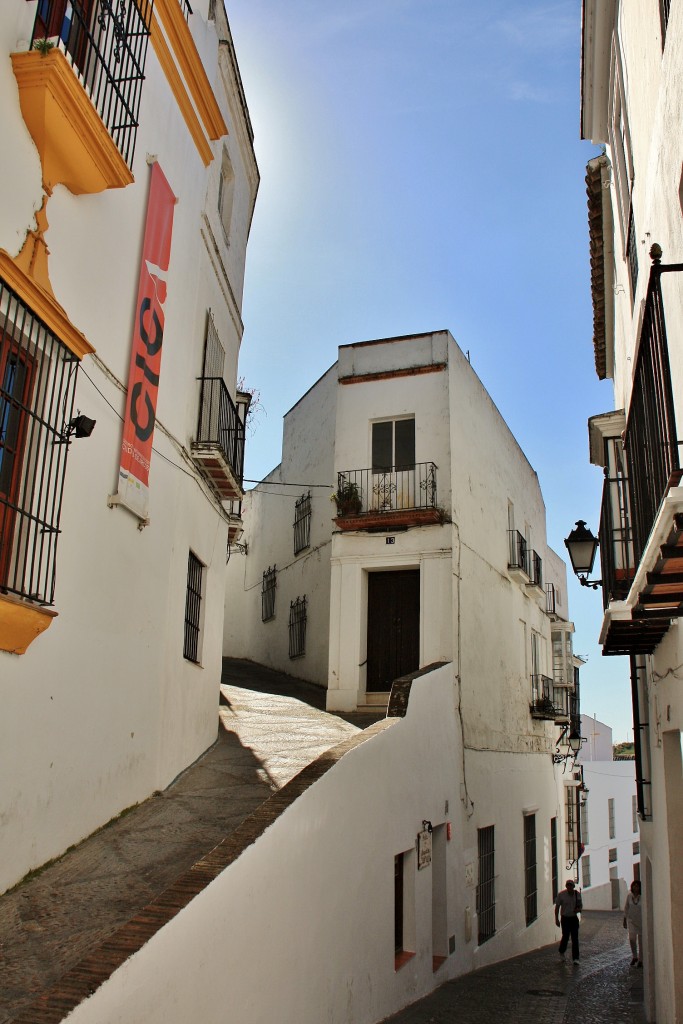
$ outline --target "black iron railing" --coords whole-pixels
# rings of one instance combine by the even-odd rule
[[[275,612],[275,601],[277,581],[277,573],[276,566],[271,566],[263,573],[261,594],[262,598],[262,621],[266,622],[274,618]]]
[[[538,917],[537,879],[536,827],[535,814],[525,814],[524,819],[524,853],[525,875],[525,919],[527,927]]]
[[[186,21],[189,21],[189,17],[193,14],[192,8],[188,0],[180,0],[182,9],[185,16]]]
[[[477,830],[478,840],[478,882],[476,890],[476,907],[478,923],[478,944],[481,945],[494,936],[496,931],[495,910],[496,903],[495,892],[495,826],[488,826]]]
[[[307,618],[307,597],[298,598],[290,603],[289,632],[289,658],[302,657],[305,653],[305,645]]]
[[[201,384],[198,427],[196,445],[215,445],[220,449],[240,487],[243,479],[245,428],[222,377],[201,377]]]
[[[543,583],[542,570],[542,560],[538,553],[534,550],[528,552],[528,565],[527,570],[531,584],[541,587]]]
[[[0,590],[46,605],[53,605],[56,576],[56,557],[68,448],[68,424],[72,420],[78,359],[23,303],[7,285],[0,280]]]
[[[556,614],[557,594],[554,584],[546,584],[546,613],[551,616]]]
[[[295,504],[295,517],[293,526],[294,538],[294,555],[310,546],[311,512],[311,496],[310,491],[298,498]]]
[[[601,570],[603,585],[603,602],[605,609],[611,600],[623,600],[628,593],[635,573],[635,566],[628,495],[628,481],[621,437],[605,438],[605,478],[603,488],[600,524],[599,531]]]
[[[145,63],[154,0],[39,0],[31,41],[32,48],[37,44],[48,47],[51,40],[65,53],[126,163],[132,168]]]
[[[670,11],[670,0],[660,0],[660,15],[662,35],[662,44],[665,41]]]
[[[508,530],[509,550],[509,558],[508,567],[523,570],[526,574],[528,571],[528,552],[526,539],[520,532],[513,529]]]
[[[633,208],[630,204],[627,234],[626,256],[629,272],[629,276],[631,288],[631,299],[634,300],[638,277],[638,262],[637,245],[634,220]]]
[[[656,259],[651,269],[624,443],[628,467],[628,483],[633,535],[634,562],[638,564],[644,551],[659,508],[675,473],[679,470],[679,456],[663,303],[661,289],[661,273],[683,270],[683,264],[662,266]]]
[[[553,681],[550,677],[534,672],[531,676],[531,691],[532,697],[530,705],[530,710],[532,717],[554,721],[558,714],[558,710],[553,700]]]
[[[437,508],[436,464],[429,462],[404,468],[381,472],[374,472],[370,469],[349,470],[338,473],[337,493],[335,498],[339,515],[353,515],[402,510]]]

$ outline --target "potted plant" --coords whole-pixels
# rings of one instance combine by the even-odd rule
[[[360,513],[362,506],[361,496],[356,483],[345,479],[340,485],[336,493],[332,494],[331,499],[336,503],[337,513],[339,516],[352,515]]]

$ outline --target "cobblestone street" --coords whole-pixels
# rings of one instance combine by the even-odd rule
[[[532,1020],[536,1024],[612,1024],[644,1024],[643,1001],[643,972],[629,967],[630,953],[620,912],[593,911],[584,913],[581,929],[581,964],[575,967],[569,958],[560,961],[555,945],[486,968],[446,984],[426,998],[387,1020],[387,1024],[486,1024],[494,1020],[499,1024],[515,1024]]]

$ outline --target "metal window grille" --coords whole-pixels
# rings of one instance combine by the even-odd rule
[[[478,924],[478,944],[482,944],[494,936],[496,931],[495,918],[495,843],[494,826],[477,829],[478,843],[478,882],[476,892],[476,905]]]
[[[32,48],[35,41],[49,37],[57,37],[59,47],[64,52],[125,161],[132,169],[145,64],[154,0],[39,0],[31,41]]]
[[[68,448],[66,429],[73,415],[78,359],[31,311],[11,288],[0,279],[0,590],[46,605],[53,605],[56,577],[56,557]]]
[[[311,496],[310,491],[302,496],[295,502],[295,515],[293,527],[294,533],[294,555],[310,546],[311,514]]]
[[[509,568],[520,569],[527,573],[527,565],[528,561],[527,554],[527,545],[526,538],[517,530],[512,529],[508,530],[509,546]]]
[[[638,277],[638,263],[637,246],[633,210],[632,204],[630,205],[627,238],[626,256],[629,272],[632,300],[635,295]]]
[[[290,603],[289,630],[289,658],[295,658],[305,655],[305,646],[307,615],[307,597],[302,598],[298,598]]]
[[[529,551],[528,556],[528,573],[531,583],[541,588],[543,583],[542,570],[542,560],[536,551]]]
[[[578,799],[577,786],[565,786],[565,829],[567,869],[579,860],[580,835],[580,824],[578,812]]]
[[[588,816],[588,807],[585,800],[580,803],[580,814],[581,836],[581,840],[584,845],[588,845],[590,841],[589,839]]]
[[[616,863],[617,859],[617,848],[609,848],[608,859],[609,863]]]
[[[590,856],[584,854],[581,859],[582,875],[582,884],[585,889],[591,886],[591,873]]]
[[[527,926],[537,919],[537,873],[536,850],[536,829],[535,814],[524,815],[524,853],[525,875],[525,917]]]
[[[631,519],[628,492],[628,481],[622,437],[605,438],[605,476],[603,488],[600,525],[599,530],[601,569],[603,584],[603,602],[605,609],[611,600],[621,600],[626,597],[635,573]]]
[[[634,794],[632,797],[632,831],[636,834],[639,830],[638,815],[637,798]]]
[[[557,825],[557,817],[551,818],[551,874],[552,894],[553,902],[556,898],[559,890],[559,875],[558,852]]]
[[[555,588],[554,584],[546,584],[546,613],[551,616],[556,614],[556,608],[558,601],[556,588]]]
[[[196,663],[199,661],[199,647],[201,616],[202,590],[204,566],[190,550],[188,560],[188,568],[185,613],[184,646],[183,653],[186,659]]]
[[[661,502],[666,493],[671,477],[679,468],[678,446],[660,276],[663,272],[683,270],[683,265],[661,265],[654,263],[651,270],[624,442],[628,463],[630,509],[632,514],[634,557],[637,566],[644,551]]]
[[[614,798],[608,798],[608,814],[609,836],[610,839],[614,839],[616,835],[615,816],[615,802]]]
[[[277,581],[277,576],[276,565],[263,572],[262,583],[262,621],[265,622],[273,619],[275,614],[275,601]]]
[[[668,25],[670,10],[670,0],[660,0],[660,15],[662,35],[662,46],[664,46]]]

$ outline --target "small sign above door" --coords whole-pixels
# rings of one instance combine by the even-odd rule
[[[417,866],[419,870],[430,866],[432,861],[432,831],[425,829],[418,833],[417,840],[418,862]]]

